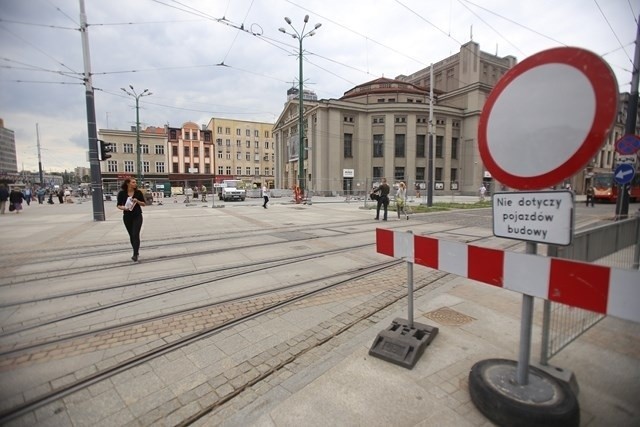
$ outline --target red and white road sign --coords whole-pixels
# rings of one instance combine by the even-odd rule
[[[410,262],[525,294],[640,323],[640,270],[625,270],[582,262],[528,254],[506,252],[502,250],[487,248],[423,236],[417,236],[410,233],[381,229],[376,229],[377,252],[397,258],[402,258]]]
[[[552,186],[582,169],[597,152],[606,139],[614,122],[618,106],[618,85],[614,74],[606,62],[592,52],[572,47],[563,47],[543,51],[526,59],[508,71],[493,89],[483,109],[479,125],[479,150],[485,166],[496,180],[514,189],[540,189]]]

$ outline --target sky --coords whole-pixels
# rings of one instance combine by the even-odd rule
[[[305,15],[310,15],[304,34],[320,23],[315,35],[303,37],[305,89],[314,90],[319,98],[336,99],[355,86],[383,76],[389,78],[413,73],[458,52],[461,45],[473,39],[483,51],[502,56],[513,55],[520,61],[540,51],[561,46],[573,46],[587,49],[603,57],[617,77],[620,93],[630,91],[640,0],[350,0],[84,0],[88,27],[90,66],[95,96],[97,129],[130,129],[136,122],[135,99],[120,90],[132,86],[138,94],[147,89],[153,94],[139,98],[141,126],[180,126],[188,120],[204,126],[213,117],[274,123],[285,105],[287,89],[298,84],[298,41],[278,29],[302,31]],[[18,169],[38,171],[37,128],[43,169],[47,172],[59,172],[89,165],[83,51],[80,30],[80,0],[0,0],[0,115],[5,127],[15,132]],[[293,29],[283,18],[290,17]]]

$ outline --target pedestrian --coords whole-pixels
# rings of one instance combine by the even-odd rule
[[[591,202],[591,207],[594,207],[594,200],[595,192],[593,186],[589,185],[586,191],[586,206],[588,207]]]
[[[39,204],[43,204],[46,192],[46,191],[43,187],[39,187],[36,191],[37,197]]]
[[[192,192],[193,190],[193,197],[194,201],[197,201],[198,197],[198,187],[196,186],[194,186]]]
[[[123,221],[129,235],[133,251],[133,255],[131,258],[134,262],[138,262],[140,242],[140,233],[143,222],[143,218],[141,206],[146,206],[143,193],[137,187],[137,182],[135,178],[129,178],[124,180],[117,198],[117,208],[123,211]]]
[[[486,188],[484,184],[482,184],[479,190],[480,196],[480,201],[484,201],[485,200]]]
[[[377,201],[376,214],[375,220],[379,220],[380,208],[383,207],[383,221],[387,221],[387,217],[389,200],[389,196],[390,188],[387,182],[386,178],[381,178],[381,183],[378,187],[373,190],[373,193],[380,195]]]
[[[6,206],[10,195],[8,190],[4,184],[0,184],[0,214],[5,214]]]
[[[10,195],[9,196],[9,201],[11,204],[9,208],[11,212],[12,211],[15,210],[18,215],[22,209],[23,193],[16,188],[14,187],[11,191]]]
[[[201,201],[203,202],[207,202],[206,195],[207,189],[205,185],[203,184],[201,188],[201,193],[202,197]]]
[[[398,188],[396,192],[395,199],[397,214],[399,220],[401,217],[401,213],[406,217],[407,221],[409,218],[406,209],[407,195],[406,186],[404,182],[400,182]]]
[[[57,193],[57,196],[60,204],[63,204],[64,202],[64,189],[62,188],[61,187]]]
[[[24,198],[24,199],[29,207],[32,196],[32,192],[30,187],[28,185],[23,192]]]
[[[262,190],[262,196],[264,201],[263,206],[263,208],[267,209],[267,204],[269,201],[269,191],[267,187],[263,185]]]

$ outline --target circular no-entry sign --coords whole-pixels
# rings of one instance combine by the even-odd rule
[[[495,179],[508,186],[517,189],[540,189],[555,185],[584,167],[604,142],[614,122],[618,104],[618,88],[615,76],[606,62],[593,53],[579,48],[565,47],[547,50],[531,56],[508,71],[493,89],[484,106],[479,125],[479,151],[485,166]]]

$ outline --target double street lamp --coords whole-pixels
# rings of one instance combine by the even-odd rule
[[[136,102],[136,137],[137,179],[139,185],[143,185],[142,181],[143,179],[141,163],[141,156],[140,133],[139,108],[139,99],[144,96],[149,96],[153,94],[146,89],[141,93],[137,93],[132,85],[129,85],[130,91],[124,88],[120,89],[126,93],[126,94],[134,98]]]
[[[286,31],[285,28],[279,28],[280,32],[287,34],[299,41],[299,49],[298,53],[299,59],[299,91],[298,95],[299,105],[299,143],[298,174],[299,186],[301,194],[304,195],[305,186],[304,163],[304,124],[303,115],[304,111],[303,106],[303,51],[302,42],[305,37],[315,35],[315,31],[323,24],[317,23],[312,30],[305,33],[305,29],[309,19],[309,15],[305,15],[304,20],[304,24],[301,31],[299,32],[293,27],[291,19],[287,17],[284,18],[286,22],[291,28],[293,32]]]

